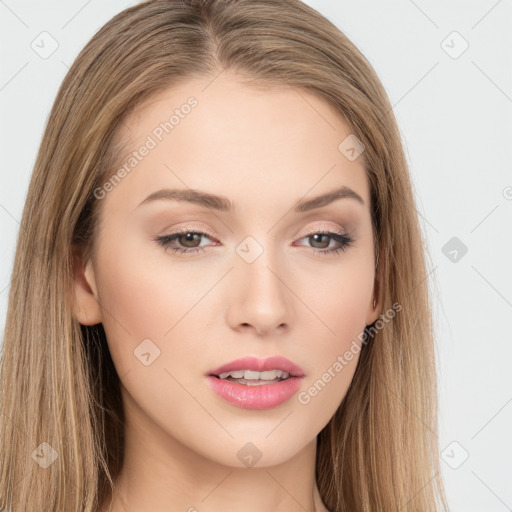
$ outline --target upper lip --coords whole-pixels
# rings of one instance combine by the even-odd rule
[[[218,376],[222,373],[239,370],[251,370],[260,372],[274,370],[281,370],[290,374],[290,376],[297,377],[302,377],[305,375],[303,369],[291,361],[281,356],[273,356],[263,359],[249,356],[234,360],[210,371],[208,375],[213,375]]]

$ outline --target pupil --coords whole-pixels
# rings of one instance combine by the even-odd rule
[[[185,243],[182,245],[188,245],[186,244],[191,243],[193,244],[189,247],[194,247],[193,242],[194,242],[193,237],[198,234],[196,233],[188,233],[186,234],[181,236],[182,238],[185,237]]]
[[[312,235],[313,238],[318,237],[326,237],[324,238],[328,239],[328,235],[322,234],[316,234]],[[323,244],[321,248],[324,248],[328,246],[329,245],[329,241],[327,239],[327,245]],[[318,242],[318,240],[315,240],[315,242]]]

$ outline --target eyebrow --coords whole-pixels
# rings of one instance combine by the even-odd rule
[[[234,212],[234,205],[228,198],[192,189],[161,189],[151,194],[142,201],[137,207],[158,200],[171,200],[187,202],[195,204],[223,212]],[[296,203],[293,208],[296,213],[301,213],[326,206],[339,199],[351,198],[356,200],[363,205],[365,204],[363,198],[348,186],[343,186],[339,188],[307,200],[301,200]]]

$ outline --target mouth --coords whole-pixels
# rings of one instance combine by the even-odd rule
[[[245,357],[230,362],[210,371],[207,375],[221,379],[248,385],[257,385],[275,383],[295,377],[302,377],[305,375],[303,369],[291,361],[281,356],[273,356],[265,359],[261,359],[254,357]]]
[[[238,359],[213,370],[206,374],[209,385],[216,394],[231,404],[246,409],[269,409],[277,406],[288,400],[299,390],[305,373],[298,365],[280,356],[276,356],[265,359],[250,357]]]

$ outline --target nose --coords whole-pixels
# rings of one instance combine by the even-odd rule
[[[230,294],[230,304],[228,310],[227,321],[232,328],[241,332],[254,330],[258,335],[268,335],[274,332],[284,332],[289,325],[291,308],[290,299],[291,293],[286,284],[286,272],[277,267],[274,259],[271,263],[270,258],[264,257],[265,252],[251,264],[242,260],[238,261],[231,274],[232,290]]]

